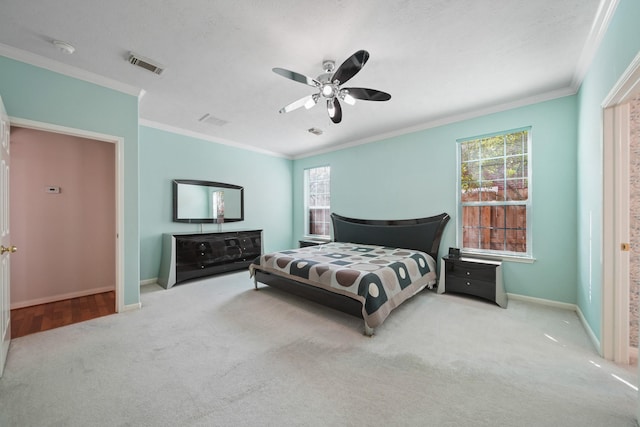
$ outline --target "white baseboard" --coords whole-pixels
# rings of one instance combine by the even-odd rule
[[[121,312],[121,313],[124,312],[137,310],[141,309],[142,305],[140,302],[132,304],[127,305],[126,304]]]
[[[507,294],[509,299],[525,301],[557,308],[573,311],[577,311],[577,306],[574,304],[564,303],[556,301],[527,296],[523,295],[509,293]]]
[[[584,328],[597,351],[600,356],[603,357],[603,354],[600,342],[599,340],[589,325],[587,321],[579,307],[580,306],[576,306],[576,311],[581,322]]]
[[[575,304],[564,303],[550,300],[509,293],[508,295],[509,299],[525,301],[544,305],[557,308],[564,309],[576,312],[584,329],[595,348],[602,357],[602,352],[600,343],[587,321],[579,307]]]
[[[158,284],[158,279],[157,277],[155,278],[148,279],[142,280],[140,282],[140,286],[155,284]]]
[[[85,290],[55,295],[12,303],[10,307],[11,310],[21,308],[54,302],[68,299],[81,297],[94,294],[112,291],[116,291],[115,286],[108,286],[106,287],[94,288]]]

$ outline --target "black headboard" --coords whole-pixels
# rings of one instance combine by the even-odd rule
[[[415,219],[395,220],[372,220],[347,218],[332,212],[331,217],[333,222],[334,240],[339,242],[360,243],[418,250],[427,253],[437,260],[440,242],[445,227],[451,216],[445,213],[435,216]]]

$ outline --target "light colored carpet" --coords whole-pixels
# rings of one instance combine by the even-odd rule
[[[637,385],[636,369],[603,361],[593,349],[574,312],[511,300],[507,309],[475,299],[425,291],[392,313],[371,339],[362,334],[362,321],[266,287],[256,292],[246,271],[180,285],[167,291],[154,285],[144,287],[141,310],[109,316],[13,340],[4,376],[0,381],[0,426],[148,426],[301,425],[536,426],[635,426],[637,392],[616,377]]]

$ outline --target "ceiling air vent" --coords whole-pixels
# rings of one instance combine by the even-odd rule
[[[155,63],[151,60],[147,58],[143,57],[132,52],[129,53],[128,61],[132,64],[138,66],[154,73],[160,75],[164,70],[161,65]]]
[[[206,123],[211,124],[218,126],[222,126],[228,123],[228,121],[215,117],[208,113],[207,113],[198,119],[198,121],[202,123]]]

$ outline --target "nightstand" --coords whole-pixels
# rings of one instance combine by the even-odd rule
[[[451,258],[446,256],[442,258],[441,270],[437,293],[442,293],[446,292],[459,293],[470,295],[493,301],[501,307],[506,309],[508,301],[507,296],[505,291],[502,276],[502,262],[469,257]]]
[[[320,245],[324,244],[329,243],[329,240],[320,239],[314,238],[304,238],[299,240],[299,247],[301,248],[311,246]]]

